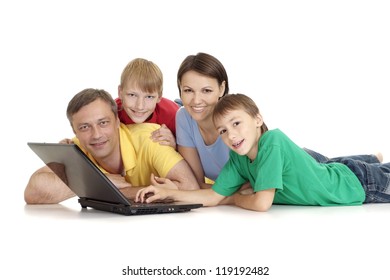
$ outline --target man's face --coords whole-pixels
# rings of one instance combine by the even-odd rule
[[[98,162],[106,159],[120,151],[119,140],[119,120],[112,111],[110,105],[106,102],[100,99],[98,99],[83,107],[76,113],[72,117],[72,125],[74,133],[79,140],[82,147],[86,149]]]

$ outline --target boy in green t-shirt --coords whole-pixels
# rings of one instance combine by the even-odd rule
[[[169,180],[157,178],[152,180],[153,185],[139,191],[136,196],[137,200],[149,202],[159,199],[170,198],[180,201],[203,203],[205,207],[226,203],[232,203],[243,208],[258,211],[267,211],[274,204],[305,205],[319,205],[323,206],[340,205],[359,205],[363,203],[390,202],[390,189],[388,180],[390,173],[390,163],[369,163],[348,157],[333,159],[320,164],[304,150],[298,146],[279,130],[267,130],[258,108],[253,100],[242,94],[232,94],[224,97],[217,104],[213,113],[213,120],[224,142],[231,150],[229,160],[222,170],[212,188],[208,190],[182,191],[163,189],[158,187],[172,184]],[[246,182],[250,182],[252,189],[245,193],[239,189]]]

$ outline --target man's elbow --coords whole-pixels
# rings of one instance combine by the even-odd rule
[[[42,188],[33,184],[33,183],[29,182],[24,192],[24,199],[27,205],[28,204],[57,204],[61,202],[66,199],[60,198],[56,198],[50,193],[46,191],[45,192],[45,188]]]
[[[43,191],[42,184],[42,180],[43,176],[48,172],[45,172],[46,168],[47,167],[42,167],[44,168],[39,169],[35,172],[34,172],[30,178],[24,191],[24,199],[27,204],[43,204],[43,199],[46,195]]]
[[[36,204],[34,199],[29,194],[25,192],[24,195],[24,199],[26,204]]]
[[[27,186],[24,192],[24,199],[27,205],[28,204],[41,204],[41,195],[36,191],[35,191],[31,185],[27,185]]]

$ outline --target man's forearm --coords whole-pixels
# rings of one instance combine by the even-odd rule
[[[137,193],[140,189],[145,188],[143,187],[126,187],[119,189],[124,196],[128,199],[130,200],[134,200]]]

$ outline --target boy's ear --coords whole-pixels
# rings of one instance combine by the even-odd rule
[[[262,117],[261,114],[257,114],[256,117],[256,121],[257,127],[261,127],[262,126],[264,122]]]
[[[118,85],[118,96],[121,100],[122,90],[121,85]]]

